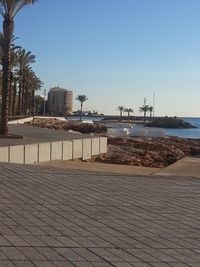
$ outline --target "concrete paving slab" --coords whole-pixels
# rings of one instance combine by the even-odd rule
[[[0,266],[49,266],[117,266],[195,266],[199,266],[200,259],[199,246],[200,248],[199,227],[200,215],[199,211],[200,199],[200,179],[186,177],[126,175],[102,172],[94,172],[73,170],[34,165],[25,165],[0,163]]]
[[[157,168],[151,168],[136,166],[131,166],[115,164],[96,163],[94,162],[84,162],[76,160],[74,161],[55,161],[43,162],[38,165],[40,165],[53,167],[58,168],[70,169],[77,170],[101,172],[121,174],[127,174],[136,175],[134,174],[143,175],[152,175],[157,173],[161,169]]]
[[[161,170],[157,173],[157,175],[172,176],[176,176],[187,177],[187,176],[200,178],[200,158],[188,157],[186,157],[165,168]]]

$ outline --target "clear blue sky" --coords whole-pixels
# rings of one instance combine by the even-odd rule
[[[143,103],[143,98],[147,97],[147,103],[152,105],[153,90],[156,96],[156,115],[200,116],[200,0],[56,0],[39,0],[35,5],[25,8],[17,16],[15,22],[15,36],[19,37],[17,43],[37,56],[37,62],[33,67],[37,74],[44,83],[45,90],[58,85],[61,87],[74,90],[75,95],[80,94],[86,94],[89,99],[85,104],[88,110],[95,110],[109,114],[117,114],[116,108],[120,105],[133,108],[137,116],[138,110]],[[79,106],[75,101],[75,109]]]

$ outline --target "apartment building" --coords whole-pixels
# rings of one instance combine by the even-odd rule
[[[53,87],[55,88],[51,88],[48,93],[48,98],[47,102],[48,112],[50,115],[60,116],[64,116],[73,111],[73,91],[68,90],[58,87]]]

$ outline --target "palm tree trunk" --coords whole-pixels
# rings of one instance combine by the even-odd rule
[[[18,99],[18,116],[22,115],[21,114],[21,101],[22,87],[21,81],[19,81],[19,86]]]
[[[120,118],[122,121],[122,111],[120,111]]]
[[[33,114],[34,110],[35,102],[35,90],[32,90],[31,94],[30,105],[30,114]]]
[[[24,105],[25,91],[24,86],[22,86],[21,99],[21,110],[20,112],[23,116],[24,114]]]
[[[81,101],[81,109],[80,120],[81,122],[82,116],[83,103]]]
[[[11,115],[14,116],[15,116],[15,109],[16,101],[16,97],[17,87],[16,82],[14,79],[13,93],[12,106],[11,111]]]
[[[8,96],[10,81],[10,73],[11,69],[10,58],[11,44],[13,33],[14,26],[14,22],[13,19],[8,16],[7,15],[4,19],[3,24],[4,46],[3,50],[2,69],[3,73],[2,88],[2,106],[1,115],[0,130],[0,134],[6,135],[8,132],[7,124],[8,118]]]
[[[144,123],[146,120],[146,110],[144,113]]]
[[[8,104],[8,116],[11,116],[11,110],[12,104],[12,100],[13,94],[12,96],[13,86],[13,74],[11,70],[10,75],[9,89]]]

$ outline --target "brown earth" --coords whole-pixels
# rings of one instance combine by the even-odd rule
[[[186,139],[175,137],[168,137],[164,138],[156,138],[152,139],[142,138],[108,138],[108,151],[107,155],[100,156],[93,159],[96,162],[117,164],[137,166],[150,167],[160,168],[165,167],[169,165],[186,156],[193,156],[200,155],[200,140]]]
[[[79,121],[63,121],[56,119],[45,119],[35,118],[34,120],[34,124],[33,122],[29,122],[26,124],[37,127],[45,128],[57,130],[69,131],[70,130],[82,133],[82,134],[95,133],[105,133],[107,132],[107,128],[105,126],[96,124],[83,123]]]

